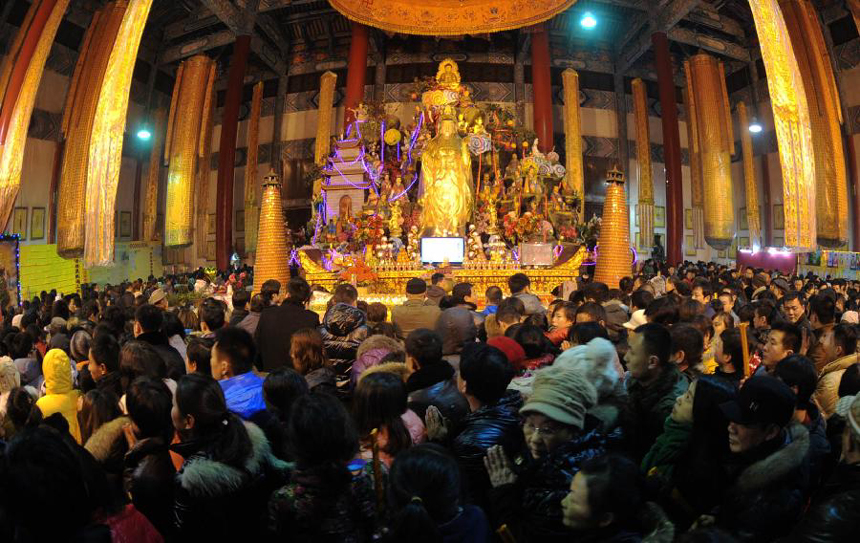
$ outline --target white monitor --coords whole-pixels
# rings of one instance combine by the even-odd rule
[[[421,239],[421,259],[422,263],[442,263],[447,259],[449,263],[462,263],[464,259],[465,249],[465,240],[461,237],[426,237]]]

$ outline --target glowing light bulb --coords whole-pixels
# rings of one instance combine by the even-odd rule
[[[756,120],[752,121],[748,128],[750,132],[756,134],[762,132],[762,127]]]
[[[141,128],[137,133],[137,137],[141,140],[149,140],[151,137],[151,132],[146,128]]]
[[[590,29],[596,27],[597,23],[596,19],[590,12],[586,12],[581,19],[580,23],[583,28]]]

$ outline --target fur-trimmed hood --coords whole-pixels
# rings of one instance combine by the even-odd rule
[[[275,457],[271,450],[270,444],[262,430],[253,423],[243,421],[251,442],[252,450],[244,465],[244,470],[240,470],[217,461],[200,454],[187,458],[181,469],[176,476],[181,487],[193,497],[208,498],[226,495],[240,490],[248,481],[249,476],[256,476],[267,469],[283,471],[289,468],[289,464]]]
[[[95,431],[85,444],[84,447],[99,463],[104,462],[113,454],[115,445],[117,440],[124,439],[123,428],[126,424],[131,424],[131,419],[127,416],[120,416],[104,424]]]
[[[810,447],[810,439],[808,430],[802,425],[798,423],[793,423],[786,428],[785,444],[773,453],[745,468],[737,479],[734,488],[735,493],[744,494],[756,492],[790,475],[802,465]]]
[[[392,373],[400,377],[405,382],[408,377],[408,369],[404,363],[396,362],[386,362],[369,368],[362,372],[358,379],[359,383],[362,378],[370,374],[381,372]]]
[[[360,345],[357,350],[357,358],[361,358],[363,354],[372,349],[383,349],[392,352],[405,352],[404,344],[396,339],[384,335],[378,334],[367,337]]]

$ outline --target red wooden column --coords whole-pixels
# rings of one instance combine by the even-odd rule
[[[239,109],[241,103],[244,80],[250,51],[251,35],[241,35],[236,37],[230,66],[221,126],[216,197],[216,265],[218,270],[226,270],[229,265],[232,243],[233,189],[235,156]]]
[[[652,44],[654,49],[659,91],[666,177],[667,263],[676,264],[682,261],[683,217],[683,203],[680,140],[676,96],[671,58],[667,35],[662,32],[652,33]]]
[[[349,125],[355,121],[354,108],[363,101],[368,57],[369,36],[368,27],[353,21],[351,40],[348,61],[348,66],[344,104],[345,108],[344,125],[344,132],[346,132]]]
[[[543,25],[534,27],[532,35],[532,73],[534,124],[534,129],[539,141],[539,147],[542,152],[549,152],[553,146],[553,118],[552,105],[549,38],[548,33]]]
[[[845,137],[848,154],[847,158],[848,166],[849,184],[851,188],[851,192],[850,211],[852,219],[852,232],[853,236],[852,247],[852,251],[860,251],[860,177],[858,174],[856,149],[853,136],[849,132]]]

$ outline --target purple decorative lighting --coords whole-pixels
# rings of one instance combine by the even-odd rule
[[[399,194],[393,197],[390,197],[388,201],[391,202],[396,200],[400,198],[406,194],[415,184],[420,178],[421,173],[419,172],[414,178],[408,187],[403,191]]]
[[[301,264],[297,249],[296,250],[295,248],[291,250],[288,266],[292,266],[294,264],[298,267],[302,267]]]

